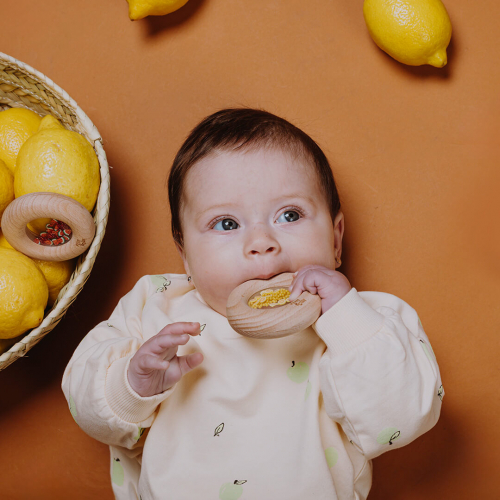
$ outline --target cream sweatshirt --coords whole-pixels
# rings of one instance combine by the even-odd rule
[[[63,374],[62,388],[75,421],[88,435],[110,446],[110,471],[115,498],[151,500],[366,500],[372,481],[372,459],[389,450],[405,446],[434,426],[439,418],[444,392],[435,356],[415,310],[398,297],[387,293],[350,291],[310,327],[290,336],[271,340],[253,339],[241,336],[231,328],[226,318],[209,307],[185,274],[144,275],[120,301],[109,319],[94,327],[79,344]],[[143,343],[171,323],[184,321],[201,323],[202,335],[190,338],[187,344],[179,347],[178,355],[201,351],[205,361],[168,390],[152,397],[141,397],[130,387],[127,377],[128,362]]]

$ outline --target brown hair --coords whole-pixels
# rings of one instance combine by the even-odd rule
[[[192,130],[175,157],[168,178],[168,192],[171,215],[171,229],[174,240],[182,249],[184,245],[180,214],[183,204],[183,191],[187,173],[195,163],[212,153],[223,151],[243,149],[247,150],[258,147],[266,147],[279,149],[299,155],[311,160],[317,175],[318,184],[322,189],[330,211],[332,225],[341,207],[340,201],[330,165],[325,155],[316,142],[301,130],[284,119],[263,110],[242,107],[234,109],[224,109],[214,113],[204,119]]]

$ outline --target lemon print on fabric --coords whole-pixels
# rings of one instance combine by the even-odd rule
[[[424,351],[430,361],[432,362],[436,361],[436,359],[433,351],[430,345],[431,344],[427,344],[421,339],[419,339],[419,340]],[[431,354],[432,352],[432,356]]]
[[[363,7],[364,18],[370,35],[378,47],[399,62],[413,66],[417,66],[426,64],[441,68],[447,64],[447,55],[446,50],[451,39],[452,27],[447,11],[441,0],[365,0]]]
[[[336,464],[338,460],[338,451],[333,447],[329,447],[325,449],[325,455],[327,462],[329,468],[333,467]]]
[[[305,393],[305,396],[304,400],[307,400],[311,391],[312,385],[309,380],[308,380]]]
[[[171,281],[160,275],[154,275],[150,277],[152,282],[157,288],[156,293],[157,291],[157,293],[165,291],[167,288],[171,283]]]
[[[124,471],[123,467],[120,462],[119,458],[113,458],[112,479],[113,483],[117,484],[118,486],[122,486],[124,482]]]
[[[138,433],[134,438],[135,441],[139,441],[139,440],[143,434],[145,430],[146,429],[139,426],[138,429]]]
[[[46,115],[41,121],[37,132],[27,139],[19,151],[14,178],[14,188],[16,197],[35,192],[52,192],[67,196],[74,199],[80,203],[90,212],[95,205],[100,185],[100,170],[98,158],[90,142],[82,135],[76,132],[68,130],[50,115]],[[43,218],[30,222],[28,226],[38,234],[46,229],[46,224],[50,222],[51,218]]]
[[[389,427],[380,432],[378,436],[377,437],[377,442],[380,444],[387,444],[392,445],[395,440],[399,438],[401,433],[397,428],[393,427]]]
[[[0,112],[0,158],[5,164],[13,175],[16,168],[16,161],[20,149],[27,139],[37,132],[41,119],[39,115],[30,110],[22,108],[11,108]]]
[[[219,492],[219,500],[237,500],[243,494],[243,489],[242,485],[248,481],[245,480],[235,480],[233,484],[229,482],[222,485]]]
[[[71,395],[70,394],[69,401],[69,406],[70,412],[76,423],[77,413],[75,403]]]
[[[294,382],[301,383],[307,380],[309,375],[309,367],[307,363],[301,362],[295,363],[295,361],[292,361],[292,366],[288,368],[287,373],[288,378]]]
[[[439,389],[437,394],[441,401],[442,401],[445,394],[444,388],[443,385],[440,385]]]

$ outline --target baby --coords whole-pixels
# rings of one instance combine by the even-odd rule
[[[187,274],[145,275],[119,302],[110,318],[91,330],[76,349],[64,373],[62,387],[75,421],[90,436],[110,446],[112,485],[116,499],[169,500],[359,500],[366,499],[372,483],[372,459],[389,450],[404,446],[432,428],[439,418],[444,393],[436,360],[416,311],[404,301],[389,293],[357,291],[337,268],[341,265],[344,219],[330,165],[320,148],[308,135],[285,120],[259,109],[224,109],[204,119],[189,135],[175,158],[168,182],[173,237]],[[321,297],[321,315],[311,327],[286,337],[266,340],[243,337],[232,329],[226,318],[226,301],[234,288],[251,279],[265,280],[283,272],[295,273],[290,298],[292,302],[303,290]]]

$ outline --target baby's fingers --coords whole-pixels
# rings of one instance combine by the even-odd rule
[[[182,375],[184,375],[201,364],[203,361],[203,354],[200,352],[196,352],[187,355],[178,357],[179,366],[181,371]]]
[[[145,354],[138,359],[137,366],[141,372],[145,373],[149,373],[155,370],[166,370],[170,365],[169,361],[164,360],[152,354]]]
[[[162,355],[166,353],[169,349],[173,349],[172,356],[177,350],[177,346],[186,344],[189,339],[189,335],[185,334],[178,335],[168,334],[161,335],[157,335],[151,345],[151,352],[158,355]]]

